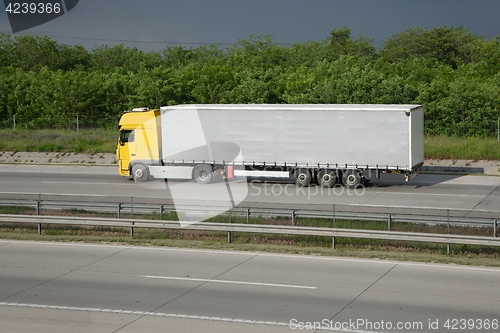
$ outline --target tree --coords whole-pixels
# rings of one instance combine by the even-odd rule
[[[271,104],[283,103],[282,95],[284,88],[283,79],[285,75],[281,66],[266,69],[262,68],[246,68],[243,70],[236,73],[235,82],[235,86],[230,93],[230,103],[247,103],[252,104],[256,103]]]
[[[199,69],[198,75],[192,86],[192,95],[194,98],[196,103],[211,104],[230,103],[229,93],[235,86],[233,74],[234,74],[233,70],[229,65],[220,63],[222,64],[206,65]]]
[[[274,42],[272,36],[258,35],[250,35],[250,40],[239,39],[236,45],[228,50],[228,59],[232,66],[239,67],[243,67],[262,68],[266,69],[281,65],[287,60],[286,58],[288,53],[285,49]]]
[[[388,60],[394,62],[412,57],[419,57],[433,60],[437,64],[444,64],[449,65],[456,69],[462,64],[473,62],[472,55],[473,47],[477,37],[467,30],[462,27],[455,28],[437,27],[430,31],[417,27],[407,28],[404,32],[392,36],[385,42],[380,54]]]
[[[352,56],[373,57],[376,52],[375,48],[372,43],[372,40],[365,37],[361,36],[354,40],[351,39],[351,30],[345,26],[340,29],[333,29],[330,33],[330,35],[327,40],[328,41],[327,48],[332,60],[338,59],[341,55]]]
[[[21,69],[25,71],[40,71],[44,66],[54,71],[61,70],[88,69],[90,59],[87,50],[79,45],[74,46],[62,45],[47,37],[29,36],[17,36],[13,38],[8,34],[0,34],[0,63],[4,68],[10,66]]]
[[[161,63],[161,55],[154,52],[146,53],[135,48],[125,48],[123,43],[112,47],[106,45],[97,47],[94,48],[91,54],[91,63],[92,69],[110,73],[114,72],[117,68],[122,68],[128,71],[136,73],[141,69],[150,69],[158,67]]]

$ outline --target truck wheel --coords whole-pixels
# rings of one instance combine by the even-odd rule
[[[295,172],[295,180],[297,185],[301,187],[305,187],[310,185],[312,180],[312,175],[310,171],[307,169],[303,168],[301,169],[297,169]]]
[[[211,167],[207,165],[200,165],[196,167],[195,168],[193,172],[193,177],[196,181],[197,183],[202,184],[208,184],[212,182],[213,178],[213,171]]]
[[[148,180],[149,178],[149,171],[147,167],[145,165],[141,164],[137,164],[132,167],[132,177],[135,181],[144,182]]]
[[[346,170],[343,174],[342,181],[343,179],[343,184],[347,187],[352,189],[356,188],[362,184],[363,179],[361,174],[358,170],[354,170],[350,169],[352,170]]]
[[[324,170],[324,169],[319,171],[318,175],[318,179],[319,185],[326,188],[330,188],[334,186],[335,184],[337,179],[336,174],[334,170]]]

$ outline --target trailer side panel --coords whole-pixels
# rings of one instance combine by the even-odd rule
[[[414,105],[185,105],[181,106],[162,108],[162,119],[163,157],[165,163],[185,161],[215,160],[218,164],[223,159],[230,161],[229,157],[214,153],[210,146],[206,149],[198,148],[209,143],[231,143],[239,146],[241,155],[232,157],[236,164],[276,165],[323,166],[382,168],[410,170],[417,159],[423,160],[423,141],[418,131],[423,122],[419,118],[423,113],[409,111],[420,107]]]

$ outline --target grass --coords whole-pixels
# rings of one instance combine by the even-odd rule
[[[21,129],[14,133],[12,129],[1,129],[0,134],[3,139],[0,142],[0,151],[46,152],[101,153],[114,153],[116,149],[118,131],[111,129],[83,129],[78,133],[73,130],[35,130],[33,131]],[[424,150],[426,159],[460,159],[483,160],[500,160],[500,143],[494,138],[478,138],[474,137],[466,138],[459,138],[440,136],[425,136],[424,141]]]
[[[479,138],[475,137],[463,138],[454,138],[442,136],[426,136],[424,139],[424,150],[426,159],[459,159],[482,160],[500,160],[500,142],[495,138]]]
[[[78,132],[67,130],[32,130],[20,129],[15,132],[11,129],[0,129],[0,135],[2,139],[0,142],[0,151],[44,152],[62,152],[85,153],[113,153],[116,149],[118,132],[116,130],[94,129],[83,129]]]
[[[373,258],[403,261],[411,261],[490,266],[500,267],[500,249],[495,247],[458,245],[452,245],[450,254],[445,250],[447,245],[428,243],[346,238],[338,237],[336,241],[336,248],[332,249],[332,237],[242,233],[232,233],[232,243],[227,243],[227,233],[191,230],[134,228],[134,238],[130,238],[130,229],[104,226],[99,227],[63,225],[42,225],[42,234],[38,236],[38,226],[34,224],[16,224],[2,223],[0,227],[0,238],[20,240],[76,242],[123,244],[137,245],[249,251],[262,251],[266,252],[366,258]],[[446,226],[442,226],[402,223],[393,223],[391,229],[395,231],[446,233]],[[366,221],[336,220],[336,227],[375,230],[387,230],[386,222]],[[51,211],[41,212],[46,214],[68,216],[72,215],[87,216],[117,217],[113,214],[106,214],[77,210]],[[492,236],[492,228],[451,227],[451,233]],[[297,224],[305,226],[333,227],[331,219],[299,219]],[[248,223],[256,223],[291,225],[291,219],[285,219],[252,217]],[[19,207],[0,207],[0,214],[36,214],[32,208]],[[246,217],[231,216],[231,222],[236,223],[246,223]],[[135,215],[134,218],[160,219],[159,213],[141,216]],[[178,216],[174,213],[164,213],[163,220],[176,220]],[[212,219],[215,221],[228,222],[228,215]],[[123,216],[124,219],[132,216]]]

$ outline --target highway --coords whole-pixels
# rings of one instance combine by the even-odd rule
[[[95,244],[74,244],[10,241],[0,241],[0,325],[2,333],[19,332],[263,332],[317,331],[370,332],[440,332],[462,327],[461,319],[467,319],[465,332],[493,332],[494,323],[500,321],[500,269],[400,262],[242,252],[161,248]],[[348,190],[342,187],[323,189],[315,186],[300,188],[286,182],[250,183],[243,181],[205,185],[176,181],[155,181],[139,184],[117,175],[115,167],[72,166],[0,165],[0,198],[37,198],[41,192],[45,198],[64,196],[91,201],[128,200],[164,203],[219,204],[231,199],[243,206],[327,209],[333,205],[366,210],[398,210],[410,213],[451,210],[464,216],[500,217],[500,178],[484,176],[422,175],[409,182],[404,182],[401,175],[386,175],[362,189]]]
[[[423,174],[408,182],[404,182],[403,175],[382,175],[381,179],[371,181],[365,189],[349,190],[342,186],[326,189],[316,186],[301,188],[289,183],[265,182],[249,183],[241,181],[231,183],[233,198],[241,207],[274,207],[324,209],[332,209],[332,205],[385,211],[389,208],[405,212],[440,210],[448,209],[462,212],[461,215],[494,218],[500,217],[500,177],[483,176],[429,175]],[[0,165],[0,199],[16,193],[31,193],[35,195],[40,193],[66,195],[91,198],[105,201],[115,197],[126,201],[131,198],[164,204],[172,203],[172,198],[176,203],[204,205],[214,201],[219,205],[229,205],[230,199],[224,182],[206,185],[200,185],[190,182],[175,182],[153,181],[145,183],[137,183],[117,175],[116,167],[86,166],[57,166],[11,165]]]
[[[0,325],[2,333],[35,332],[265,332],[314,331],[318,328],[349,332],[444,332],[447,321],[451,326],[454,319],[471,319],[474,329],[458,330],[464,332],[494,332],[498,329],[479,329],[479,325],[500,320],[500,269],[402,262],[228,251],[201,250],[124,246],[119,245],[0,241]],[[312,328],[317,328],[299,331],[298,327]]]

